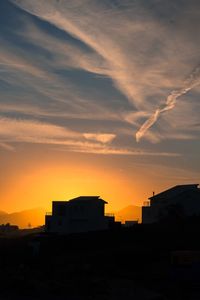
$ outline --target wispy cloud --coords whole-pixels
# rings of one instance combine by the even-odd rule
[[[196,35],[194,43],[195,28],[200,24],[197,12],[198,4],[193,0],[191,2],[178,0],[164,5],[160,3],[153,5],[153,1],[135,1],[134,3],[127,1],[122,4],[123,8],[119,5],[113,5],[108,1],[101,2],[97,1],[92,2],[75,0],[66,2],[46,1],[15,0],[14,3],[28,12],[54,25],[81,42],[92,50],[90,53],[82,49],[62,43],[57,47],[58,51],[67,54],[66,65],[102,75],[112,79],[115,86],[129,101],[137,115],[137,123],[132,120],[133,131],[139,127],[145,115],[152,115],[137,134],[137,139],[141,138],[140,133],[153,124],[165,106],[165,113],[173,105],[172,101],[185,91],[186,85],[177,90],[184,78],[199,61],[198,48],[199,50],[200,39]],[[37,43],[41,41],[41,35],[35,32],[33,38]],[[48,36],[46,48],[50,48],[54,40]],[[173,91],[167,99],[166,108],[163,100],[170,91]],[[130,121],[130,116],[128,112],[124,120]]]
[[[13,151],[15,151],[15,148],[9,144],[8,143],[4,143],[0,142],[0,147],[6,150]]]
[[[5,118],[0,118],[0,147],[4,147],[2,148],[13,151],[15,148],[14,144],[19,143],[27,143],[44,144],[64,146],[66,147],[65,150],[74,152],[85,153],[101,154],[120,155],[130,155],[139,156],[143,155],[148,156],[162,156],[175,157],[180,155],[176,153],[145,151],[141,149],[125,148],[118,146],[110,145],[114,139],[116,135],[107,133],[102,134],[96,133],[90,133],[90,134],[75,132],[63,127],[54,125],[49,123],[38,122],[31,120],[27,120],[21,119],[21,120]]]
[[[83,135],[86,139],[90,140],[94,140],[100,142],[104,144],[104,143],[108,143],[112,141],[113,141],[116,136],[115,134],[105,134],[101,133],[100,135],[100,133],[96,134],[92,133],[84,133]]]
[[[163,152],[155,152],[147,151],[140,149],[133,149],[129,148],[129,149],[117,147],[104,146],[101,144],[94,144],[96,145],[89,143],[80,143],[77,145],[75,144],[71,145],[70,151],[74,152],[96,154],[109,155],[113,155],[134,156],[146,156],[173,157],[177,157],[181,156],[181,155],[177,153]],[[69,148],[59,148],[58,151],[69,151]]]
[[[20,142],[33,141],[37,142],[37,138],[39,141],[52,138],[56,139],[71,138],[78,138],[82,135],[79,133],[77,133],[62,127],[54,125],[48,123],[38,122],[30,120],[20,120],[8,118],[4,118],[0,117],[0,136],[1,140],[8,141],[16,141]]]

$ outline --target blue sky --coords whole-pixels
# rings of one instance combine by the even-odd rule
[[[32,145],[39,151],[51,151],[54,157],[62,152],[73,156],[74,163],[79,155],[95,155],[107,165],[112,156],[112,167],[121,170],[119,160],[124,158],[124,173],[132,164],[132,171],[139,170],[144,173],[145,181],[150,176],[154,177],[154,186],[158,179],[158,173],[163,174],[163,183],[199,181],[199,155],[200,146],[199,139],[200,124],[199,120],[200,106],[199,98],[200,88],[199,54],[200,38],[199,32],[200,24],[200,3],[195,0],[176,0],[172,1],[156,0],[56,0],[2,0],[0,4],[0,146],[1,160],[8,161],[12,157],[21,162],[22,157],[34,152]],[[156,170],[151,174],[145,173],[147,169]],[[4,164],[4,168],[12,169],[10,165]]]

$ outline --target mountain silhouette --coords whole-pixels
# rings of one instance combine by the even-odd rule
[[[128,221],[133,220],[139,220],[137,221],[141,222],[141,213],[142,215],[141,207],[133,205],[130,205],[114,213],[116,221],[121,221],[123,224],[127,219]]]
[[[18,212],[10,213],[6,213],[2,211],[0,211],[0,224],[4,224],[9,223],[13,225],[17,225],[21,228],[36,227],[42,225],[44,225],[44,222],[46,210],[43,208],[35,208],[33,209],[25,210]]]
[[[7,213],[3,211],[0,210],[0,224],[4,224],[9,223],[13,225],[17,225],[21,228],[35,227],[39,226],[44,225],[46,209],[41,207],[42,208],[35,208],[12,213]],[[141,221],[141,207],[132,205],[130,205],[114,213],[116,221],[120,221],[123,223],[127,220],[139,220],[140,223]]]
[[[7,215],[7,213],[3,211],[0,210],[0,216]]]

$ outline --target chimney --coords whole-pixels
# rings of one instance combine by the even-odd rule
[[[153,195],[154,197],[155,193],[153,190]]]

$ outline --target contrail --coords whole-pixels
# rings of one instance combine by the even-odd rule
[[[172,91],[168,97],[167,98],[165,105],[158,108],[155,111],[144,123],[136,133],[136,141],[139,142],[149,128],[156,122],[160,115],[161,114],[168,110],[173,109],[176,103],[177,98],[178,98],[184,94],[185,94],[196,86],[200,84],[200,65],[198,65],[184,82],[182,87],[176,90]]]

